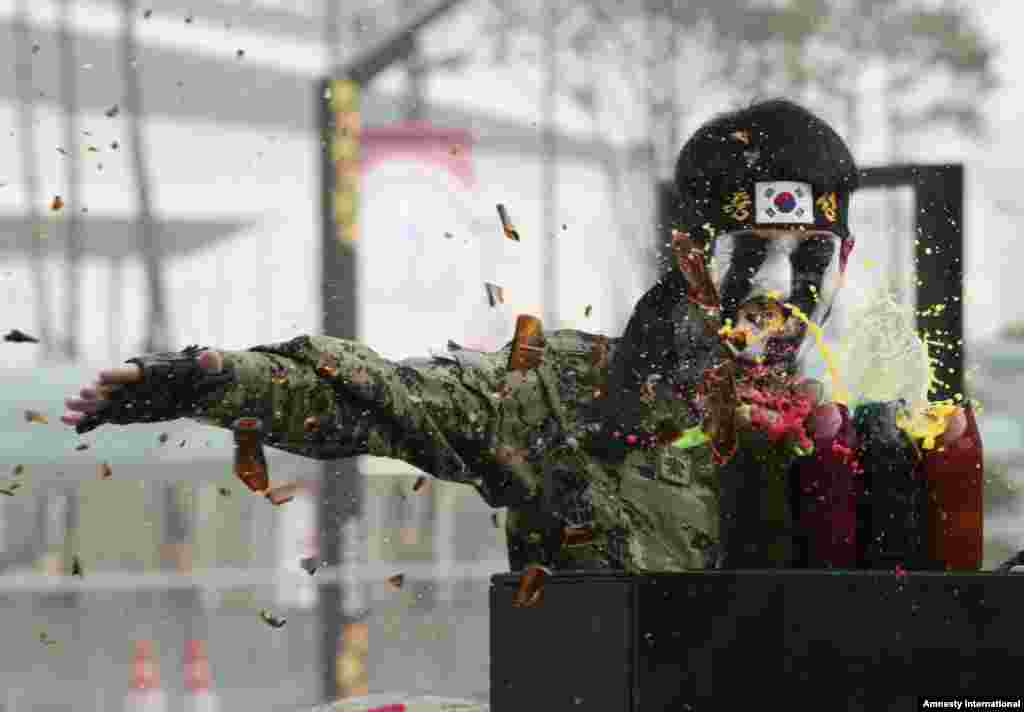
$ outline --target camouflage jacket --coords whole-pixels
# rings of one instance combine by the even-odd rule
[[[684,450],[671,447],[633,448],[621,462],[610,463],[594,453],[595,423],[587,422],[588,405],[603,392],[608,364],[619,340],[572,330],[548,332],[541,366],[523,373],[506,370],[511,346],[492,354],[451,347],[445,356],[392,362],[360,343],[331,337],[303,335],[283,343],[225,352],[225,364],[235,375],[223,398],[208,406],[200,422],[227,428],[240,415],[262,418],[266,445],[319,460],[368,455],[400,459],[440,479],[472,485],[491,507],[508,507],[507,536],[512,571],[534,563],[555,570],[606,568],[629,571],[676,571],[705,567],[718,539],[718,494],[707,446]],[[667,399],[647,403],[652,413],[687,420],[680,404]]]

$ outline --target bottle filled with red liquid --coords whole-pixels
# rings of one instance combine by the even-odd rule
[[[953,571],[976,571],[981,568],[983,559],[983,493],[984,477],[982,444],[973,409],[969,403],[948,418],[945,433],[937,438],[934,448],[925,451],[920,467],[927,487],[927,548],[929,555],[938,567]]]
[[[858,437],[846,405],[830,403],[817,407],[809,419],[809,428],[814,447],[813,453],[796,461],[792,480],[797,489],[795,497],[799,534],[799,554],[795,565],[802,568],[855,568],[857,564],[857,505],[861,490],[859,466],[854,456],[858,445]]]

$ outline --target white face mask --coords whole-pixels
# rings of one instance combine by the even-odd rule
[[[768,363],[794,363],[802,359],[812,340],[804,323],[786,310],[779,309],[782,304],[793,303],[813,322],[822,326],[828,318],[842,279],[840,267],[841,238],[833,233],[822,231],[776,230],[738,231],[717,236],[711,250],[710,275],[721,299],[724,319],[730,319],[735,327],[743,327],[753,338],[740,357],[750,361],[763,360]]]

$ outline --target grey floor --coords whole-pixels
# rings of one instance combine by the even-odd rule
[[[196,598],[182,593],[80,593],[77,600],[60,595],[20,594],[0,596],[0,711],[5,712],[73,710],[77,712],[123,710],[132,675],[135,641],[152,639],[158,657],[159,673],[169,712],[188,709],[184,683],[183,654],[189,637],[206,640],[215,693],[221,710],[297,710],[319,704],[318,622],[314,611],[287,611],[287,625],[273,630],[259,619],[259,592],[236,592],[211,608],[199,605]],[[424,604],[408,581],[403,591],[380,595],[370,602],[369,691],[435,695],[487,701],[489,682],[487,581],[472,581],[456,585],[451,601]],[[39,642],[43,631],[55,644]]]

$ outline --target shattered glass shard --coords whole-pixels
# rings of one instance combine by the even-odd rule
[[[503,204],[498,204],[497,209],[502,225],[505,237],[516,242],[520,242],[520,237],[516,229],[513,225]]]
[[[490,307],[495,307],[499,304],[505,304],[504,288],[491,283],[485,283],[485,287]]]
[[[4,340],[6,342],[19,343],[40,343],[38,339],[16,329],[12,329],[9,333],[5,335]]]
[[[254,492],[262,494],[269,488],[269,475],[261,438],[262,423],[257,418],[238,418],[232,425],[234,432],[235,447],[234,456],[234,471],[236,476]]]
[[[513,607],[529,608],[538,604],[542,596],[547,571],[541,566],[533,565],[527,567],[520,579],[520,584],[513,600]]]
[[[512,351],[509,358],[508,371],[525,371],[538,368],[541,364],[545,343],[541,319],[528,315],[519,315],[517,319]]]
[[[337,376],[338,370],[338,359],[333,354],[325,353],[320,356],[316,369],[318,376],[325,378],[333,378]]]
[[[43,414],[33,410],[25,410],[24,416],[27,422],[41,424],[48,424],[48,418]]]
[[[263,621],[274,628],[282,628],[286,623],[286,618],[277,616],[266,609],[262,609],[260,612],[260,616]]]

